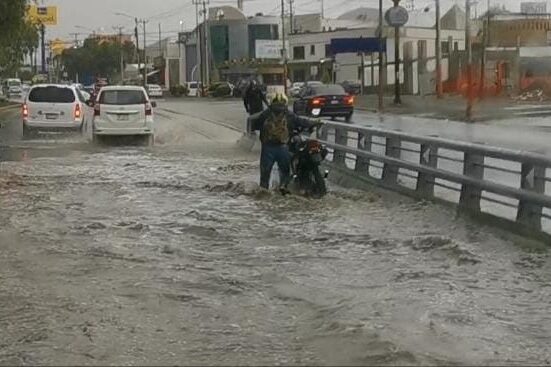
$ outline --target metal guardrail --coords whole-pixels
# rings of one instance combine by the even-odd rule
[[[419,136],[399,131],[353,125],[328,121],[326,125],[318,132],[318,138],[326,144],[331,153],[327,159],[332,165],[345,170],[357,177],[366,178],[371,182],[390,189],[396,189],[419,198],[444,200],[452,203],[469,212],[486,214],[511,220],[530,230],[550,232],[551,226],[542,225],[543,221],[551,219],[551,197],[546,191],[547,184],[551,184],[551,177],[547,176],[551,163],[551,159],[541,154],[505,149],[479,144],[460,142],[432,136]]]

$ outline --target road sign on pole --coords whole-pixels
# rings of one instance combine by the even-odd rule
[[[50,25],[55,26],[58,22],[58,11],[56,6],[42,6],[30,5],[27,9],[27,16],[30,22],[37,24]]]

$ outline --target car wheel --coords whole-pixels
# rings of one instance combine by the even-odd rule
[[[349,113],[349,114],[345,116],[345,121],[347,122],[351,122],[353,114],[354,113]]]
[[[34,132],[27,126],[24,123],[23,128],[23,139],[30,139],[34,136]]]

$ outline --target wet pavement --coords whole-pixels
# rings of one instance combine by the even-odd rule
[[[6,117],[0,156],[0,364],[55,365],[63,364],[248,365],[307,365],[550,364],[551,317],[548,312],[551,289],[550,257],[545,247],[455,216],[453,210],[392,195],[346,190],[332,186],[330,195],[319,201],[262,192],[257,187],[257,156],[236,149],[239,133],[227,126],[241,127],[242,119],[231,119],[231,112],[217,116],[218,105],[213,104],[200,120],[202,105],[190,102],[160,102],[157,146],[152,148],[113,146],[93,147],[80,137],[45,137],[30,141],[19,141],[17,117]]]

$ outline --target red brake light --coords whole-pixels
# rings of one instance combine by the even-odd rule
[[[97,102],[94,106],[94,116],[100,116],[100,112],[101,112],[100,108],[100,104],[98,103]]]
[[[22,114],[23,118],[27,119],[29,114],[28,112],[28,108],[27,104],[23,104],[22,109]]]
[[[75,106],[74,114],[74,118],[75,120],[79,120],[81,117],[81,108],[79,103],[78,102]]]
[[[151,103],[147,102],[146,101],[145,108],[145,115],[147,116],[151,116],[152,114],[152,107]]]
[[[325,104],[325,98],[318,97],[311,99],[311,104],[314,106],[319,106]]]
[[[345,104],[352,105],[354,104],[355,98],[353,95],[347,95],[344,99]]]

